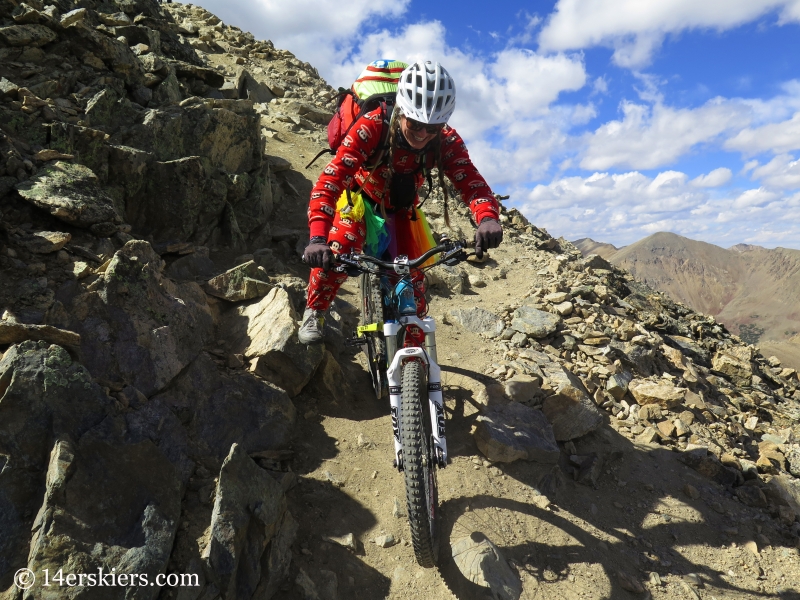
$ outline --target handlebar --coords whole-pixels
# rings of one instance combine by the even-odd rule
[[[356,253],[335,255],[334,262],[339,263],[340,268],[351,267],[363,272],[367,270],[361,263],[370,263],[387,270],[391,270],[400,275],[404,275],[423,264],[430,258],[436,254],[442,255],[436,264],[446,263],[450,261],[459,262],[468,258],[464,249],[468,247],[466,241],[451,241],[447,240],[424,253],[419,257],[413,260],[401,256],[393,261],[384,261],[368,255]]]

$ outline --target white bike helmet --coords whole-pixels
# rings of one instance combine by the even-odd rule
[[[426,61],[412,64],[401,73],[399,81],[396,102],[405,116],[425,124],[435,124],[446,123],[454,111],[455,105],[455,84],[448,72],[437,62]]]

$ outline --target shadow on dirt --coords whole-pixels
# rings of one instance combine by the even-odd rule
[[[604,461],[594,488],[577,483],[563,446],[560,467],[521,461],[506,465],[497,464],[485,470],[491,481],[487,493],[460,496],[442,503],[443,526],[439,569],[449,588],[461,599],[488,598],[488,590],[465,580],[450,555],[450,544],[477,531],[488,536],[515,567],[525,583],[523,598],[567,597],[564,592],[588,591],[589,597],[607,600],[643,597],[643,593],[630,593],[630,584],[622,585],[626,577],[645,584],[654,572],[665,582],[659,589],[663,597],[698,598],[773,598],[800,600],[800,586],[789,577],[797,566],[796,542],[767,511],[742,505],[729,488],[704,478],[677,460],[678,454],[669,449],[635,444],[606,425],[575,442],[578,455],[598,454]],[[476,415],[465,416],[463,403],[471,400],[462,389],[446,398],[457,403],[448,423],[448,432],[463,443],[463,455],[480,455],[468,434]],[[586,566],[600,565],[607,580],[587,581]],[[690,482],[700,493],[694,500],[681,490]],[[759,557],[744,546],[758,539]],[[782,579],[783,560],[795,563]],[[544,508],[539,494],[544,494],[552,504]],[[695,592],[691,584],[699,579],[702,587]],[[766,536],[772,549],[765,552]]]
[[[373,395],[366,400],[334,402],[331,398],[319,398],[304,392],[293,399],[298,411],[299,432],[294,441],[295,456],[291,467],[299,476],[297,485],[287,492],[290,513],[301,515],[290,578],[295,581],[301,570],[314,582],[322,597],[333,572],[337,576],[338,598],[383,598],[388,596],[391,582],[388,578],[362,561],[364,549],[359,540],[377,524],[377,518],[370,510],[342,490],[347,483],[335,440],[326,433],[321,421],[321,415],[357,420],[383,416]],[[277,600],[293,600],[299,597],[294,585],[287,585],[273,597]],[[355,553],[334,540],[352,533],[358,545]],[[301,476],[321,468],[327,480],[322,480]],[[361,390],[357,382],[353,391]],[[367,381],[367,391],[372,391]]]

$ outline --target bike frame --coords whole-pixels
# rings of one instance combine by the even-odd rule
[[[446,466],[448,457],[445,433],[445,421],[441,379],[441,370],[437,362],[435,338],[436,323],[432,317],[420,318],[416,316],[402,316],[398,320],[384,323],[383,332],[389,346],[394,339],[396,345],[397,335],[407,325],[417,325],[425,334],[425,347],[409,347],[396,350],[387,369],[390,405],[396,459],[395,464],[399,471],[403,471],[402,448],[400,440],[399,421],[402,392],[402,365],[409,360],[417,360],[425,364],[427,369],[429,410],[435,457],[438,467],[442,468]]]

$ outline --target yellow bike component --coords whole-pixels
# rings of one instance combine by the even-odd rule
[[[363,337],[362,333],[379,332],[383,332],[383,322],[378,323],[373,323],[366,325],[362,326],[358,326],[357,329],[358,337]]]

